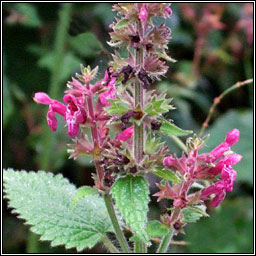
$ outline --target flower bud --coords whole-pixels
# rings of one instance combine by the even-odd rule
[[[228,146],[234,146],[232,145],[236,144],[240,137],[240,131],[237,129],[232,129],[227,135],[225,141],[226,142],[230,145]]]
[[[33,100],[37,103],[43,104],[47,105],[52,103],[52,99],[45,93],[41,92],[36,92],[33,98]]]
[[[148,13],[146,8],[146,4],[144,3],[140,10],[139,15],[139,19],[142,21],[140,22],[146,23],[148,17]]]
[[[170,156],[166,157],[165,157],[163,161],[163,165],[167,166],[165,167],[171,167],[174,163],[175,165],[176,161],[174,157]]]
[[[119,141],[125,141],[131,138],[133,134],[134,128],[132,125],[131,127],[130,127],[126,129],[117,136],[116,139]]]
[[[171,8],[167,7],[166,6],[165,11],[168,16],[171,16],[172,12]]]

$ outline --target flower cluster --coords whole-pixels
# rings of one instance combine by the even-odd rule
[[[174,206],[179,206],[183,208],[189,203],[190,196],[188,196],[188,192],[194,182],[204,180],[214,180],[219,173],[221,179],[212,185],[202,190],[202,192],[197,199],[202,200],[207,199],[210,195],[215,194],[215,196],[212,202],[212,207],[218,206],[223,200],[226,194],[226,191],[232,191],[235,178],[236,178],[236,172],[232,169],[232,165],[234,165],[241,160],[242,156],[234,153],[230,153],[230,147],[234,145],[239,139],[240,132],[236,129],[232,129],[227,135],[225,141],[208,153],[198,154],[198,148],[191,149],[186,157],[184,153],[180,159],[172,155],[164,158],[163,164],[167,167],[179,172],[179,173],[184,179],[183,185],[186,184],[186,189],[175,186],[175,192],[167,184],[163,189],[161,186],[161,192],[157,193],[156,196],[165,197],[174,199]]]
[[[47,94],[43,92],[39,92],[35,93],[34,97],[34,101],[41,104],[49,105],[49,109],[47,115],[47,121],[49,126],[52,131],[56,131],[57,127],[57,123],[56,114],[63,116],[68,128],[68,135],[73,137],[77,135],[79,130],[80,125],[91,124],[98,121],[100,122],[106,118],[102,112],[102,108],[109,105],[109,99],[114,99],[116,90],[115,86],[115,82],[116,78],[111,77],[112,72],[109,68],[106,72],[103,80],[98,82],[94,85],[91,85],[88,80],[94,78],[89,76],[88,70],[86,74],[85,68],[82,68],[83,75],[77,75],[80,81],[72,77],[72,81],[68,83],[68,89],[63,99],[63,100],[66,105],[56,100],[50,98]],[[98,94],[98,100],[95,111],[96,112],[95,116],[90,110],[91,110],[87,99],[93,97],[93,95],[99,93]],[[105,92],[97,93],[103,90]],[[81,81],[85,83],[83,85]]]
[[[227,135],[224,141],[218,146],[208,153],[199,154],[198,151],[202,148],[207,138],[202,139],[195,136],[187,140],[187,156],[184,152],[181,157],[177,159],[176,155],[170,155],[165,157],[163,161],[164,166],[177,173],[181,179],[181,183],[173,182],[171,186],[167,181],[163,184],[157,184],[160,190],[160,191],[153,195],[158,197],[158,201],[164,198],[173,200],[173,210],[171,215],[166,214],[161,217],[163,223],[174,228],[177,232],[182,232],[182,228],[186,223],[184,217],[187,209],[193,209],[193,207],[198,207],[195,212],[204,212],[199,208],[204,206],[204,201],[208,199],[211,195],[215,194],[215,196],[212,200],[212,208],[217,207],[224,199],[227,191],[232,191],[234,182],[236,177],[236,171],[231,167],[243,159],[241,155],[232,152],[230,147],[234,145],[239,140],[240,132],[236,129],[232,129]],[[204,181],[213,182],[213,184],[200,190],[194,191],[193,187],[204,187],[200,183],[204,184]],[[220,174],[220,178],[216,177]]]
[[[37,92],[34,96],[34,101],[41,104],[49,105],[47,116],[47,121],[49,126],[52,131],[56,131],[57,127],[57,123],[56,114],[62,115],[66,123],[68,136],[71,136],[74,143],[69,146],[72,148],[67,151],[71,153],[71,157],[76,158],[80,155],[92,155],[95,161],[100,161],[102,152],[109,147],[109,143],[117,141],[116,145],[120,146],[122,142],[129,140],[133,133],[133,127],[129,127],[111,139],[109,135],[109,129],[107,124],[109,117],[104,110],[105,107],[111,106],[109,100],[112,100],[116,98],[116,90],[115,83],[117,78],[113,76],[113,71],[110,66],[106,71],[103,79],[94,84],[90,84],[90,81],[96,76],[97,68],[91,71],[90,67],[85,68],[81,66],[82,75],[78,74],[76,75],[78,79],[73,78],[67,85],[68,87],[63,98],[64,104],[56,100],[52,99],[44,92]],[[103,171],[98,176],[97,184],[99,184],[98,188],[103,189],[103,183],[104,175]],[[83,127],[90,127],[91,131],[91,141],[84,132]]]

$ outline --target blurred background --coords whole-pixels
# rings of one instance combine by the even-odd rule
[[[76,72],[80,72],[80,64],[100,67],[98,78],[102,78],[113,51],[107,44],[109,27],[114,18],[110,3],[3,3],[3,168],[11,167],[15,169],[34,170],[42,169],[56,173],[61,173],[77,186],[92,185],[91,173],[95,170],[89,158],[68,159],[66,144],[71,142],[60,119],[57,133],[52,133],[46,123],[47,106],[35,104],[32,99],[34,92],[41,91],[49,93],[52,98],[62,100],[63,92],[66,88],[66,83]],[[253,77],[253,3],[173,3],[172,7],[173,13],[167,24],[172,29],[172,39],[169,45],[169,54],[179,62],[170,65],[170,70],[162,81],[152,86],[158,90],[167,90],[168,96],[172,98],[176,109],[167,115],[181,128],[193,130],[198,133],[206,117],[214,98],[237,82]],[[231,149],[243,156],[243,160],[234,167],[238,174],[233,193],[228,194],[220,209],[208,210],[211,217],[202,219],[185,227],[185,235],[180,235],[174,239],[180,241],[180,245],[172,245],[169,252],[188,253],[253,253],[253,85],[251,84],[232,92],[221,101],[206,132],[212,134],[204,151],[209,151],[224,140],[226,133],[233,128],[241,129],[241,140]],[[7,202],[3,201],[3,253],[76,253],[75,249],[66,251],[63,247],[51,248],[49,242],[39,242],[37,236],[32,234],[27,226],[7,209]],[[164,212],[168,203],[162,200],[159,206],[152,197],[149,219],[159,219],[159,214]],[[82,253],[105,253],[104,248],[100,245],[91,250],[86,250]],[[170,147],[171,152],[181,152],[167,137],[166,142]],[[149,176],[152,194],[156,191],[154,177]],[[154,22],[161,24],[162,19],[155,19]]]

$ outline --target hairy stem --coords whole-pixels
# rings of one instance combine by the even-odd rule
[[[147,247],[145,243],[141,240],[137,240],[135,241],[134,252],[137,253],[147,253]]]
[[[115,212],[113,205],[111,196],[110,195],[106,193],[104,196],[104,200],[112,223],[116,236],[121,248],[124,253],[130,253],[130,249],[129,248],[125,237],[122,231],[117,218]]]
[[[172,239],[173,235],[173,230],[169,230],[169,232],[165,235],[161,241],[161,242],[158,249],[157,248],[157,253],[166,253],[168,249]]]
[[[139,164],[143,157],[144,143],[144,125],[142,122],[139,126],[135,121],[134,124],[134,157],[137,163],[138,164]],[[138,104],[143,111],[144,104],[143,97],[143,88],[139,81],[136,81],[135,86],[135,106],[136,108]],[[135,65],[140,67],[141,68],[144,56],[143,49],[140,49],[136,51],[136,61]]]
[[[143,121],[139,126],[135,121],[134,124],[134,135],[133,139],[134,153],[134,158],[138,166],[140,163],[143,157],[144,151],[144,125]],[[144,91],[143,87],[139,81],[135,81],[135,107],[140,106],[140,107],[143,112],[144,104]],[[136,49],[135,60],[135,66],[138,70],[139,72],[143,67],[144,69],[144,52],[143,48],[139,48],[141,49]],[[136,253],[144,253],[147,251],[147,247],[145,243],[141,240],[136,240],[134,249]],[[143,27],[142,29],[142,34],[143,32]]]
[[[253,82],[253,79],[249,79],[241,82],[238,82],[226,90],[220,95],[214,99],[214,102],[210,108],[208,115],[206,119],[203,124],[199,134],[200,138],[204,133],[205,129],[207,128],[215,110],[215,109],[220,102],[221,102],[222,98],[231,92],[245,85],[249,84]]]
[[[104,245],[108,250],[110,253],[119,253],[121,252],[117,249],[106,235],[104,235],[101,240]]]

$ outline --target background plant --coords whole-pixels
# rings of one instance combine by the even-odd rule
[[[11,166],[27,169],[41,169],[36,166],[39,162],[35,160],[31,160],[31,154],[39,156],[40,151],[44,146],[40,140],[38,131],[40,127],[33,123],[35,119],[33,116],[36,111],[42,111],[38,106],[34,106],[30,101],[31,96],[35,91],[42,90],[43,86],[47,87],[48,83],[47,79],[48,75],[46,69],[42,70],[34,67],[34,61],[29,61],[28,56],[33,60],[36,58],[31,53],[44,53],[40,56],[48,56],[42,51],[43,45],[47,50],[51,44],[51,27],[54,28],[49,23],[50,11],[44,16],[44,10],[48,7],[40,8],[40,5],[25,5],[26,8],[10,4],[5,7],[8,26],[6,22],[5,31],[6,35],[12,35],[7,37],[10,43],[6,43],[4,48],[5,54],[5,71],[7,80],[10,86],[4,86],[4,91],[7,96],[4,103],[9,104],[8,107],[4,107],[4,133],[8,135],[5,138],[4,146],[11,148],[12,152],[18,152],[12,154],[6,153],[6,157],[4,163],[4,167]],[[224,61],[220,56],[215,60],[216,64],[218,75],[212,75],[214,67],[210,65],[206,70],[208,71],[196,79],[192,78],[192,83],[184,84],[184,81],[190,81],[188,74],[184,73],[185,70],[190,70],[188,63],[180,63],[184,59],[191,59],[193,48],[184,45],[189,42],[189,35],[184,41],[184,38],[177,43],[179,36],[188,35],[187,31],[191,31],[189,23],[184,21],[179,22],[181,15],[178,16],[179,6],[173,4],[174,14],[169,21],[173,23],[170,27],[172,28],[173,38],[170,50],[174,58],[180,61],[172,67],[172,71],[167,75],[170,81],[177,81],[177,85],[173,84],[168,87],[168,93],[174,97],[174,105],[177,106],[177,110],[171,111],[168,117],[174,119],[176,123],[186,129],[191,129],[195,130],[203,123],[204,118],[192,113],[197,113],[199,109],[203,111],[208,110],[212,99],[220,94],[224,88],[220,86],[229,86],[239,80],[243,80],[250,77],[250,59],[251,54],[249,49],[251,49],[246,38],[244,43],[249,45],[245,48],[240,48],[240,52],[231,62],[230,57],[225,58],[230,62]],[[241,135],[241,141],[248,139],[248,143],[246,142],[242,143],[244,148],[240,152],[234,146],[234,151],[239,153],[246,152],[247,162],[249,166],[245,168],[245,161],[239,168],[239,164],[235,167],[238,171],[238,178],[242,184],[237,193],[237,195],[246,195],[250,190],[252,178],[252,166],[250,166],[252,157],[251,149],[247,146],[252,144],[252,140],[246,135],[251,134],[252,121],[248,121],[252,116],[251,112],[247,111],[250,109],[250,102],[245,99],[242,95],[249,95],[247,87],[235,92],[224,100],[218,109],[222,111],[232,108],[240,107],[247,108],[246,112],[241,113],[237,111],[227,112],[223,118],[217,119],[212,129],[219,129],[220,133],[211,131],[212,136],[208,144],[210,149],[216,145],[213,135],[217,136],[220,135],[219,142],[224,139],[222,135],[232,128],[235,127],[239,128],[246,136]],[[52,158],[50,166],[52,170],[56,170],[64,165],[64,168],[61,168],[66,176],[72,176],[74,182],[78,185],[84,185],[86,182],[81,182],[80,175],[85,175],[89,179],[91,174],[83,171],[85,167],[77,167],[80,171],[70,173],[69,168],[75,169],[72,161],[65,163],[64,160],[66,158],[65,147],[66,141],[56,139],[54,142],[60,144],[56,147],[60,149],[58,156],[51,154]],[[239,14],[242,9],[238,3],[233,5],[225,5],[225,11],[222,18],[222,22],[228,24],[227,30],[232,32],[233,24],[237,24],[239,17],[243,18],[243,13]],[[94,36],[88,35],[84,36],[80,35],[76,40],[82,40],[78,43],[71,43],[68,38],[65,48],[70,50],[73,54],[78,51],[79,58],[86,47],[91,45],[85,43],[87,39]],[[20,45],[14,39],[20,37],[19,33],[13,33],[12,30],[18,31],[22,31],[22,35],[25,33],[29,42],[33,42],[34,38],[29,40],[29,36],[36,34],[37,38],[36,47],[29,47],[30,53],[20,50],[26,48],[26,41],[19,39]],[[226,33],[221,34],[219,30],[213,32],[209,36],[208,41],[214,44],[209,44],[208,49],[218,48],[217,42],[222,42],[225,37]],[[239,248],[234,248],[232,242],[231,250],[249,250],[246,242],[240,240],[236,244]],[[39,15],[41,22],[33,22],[36,20],[33,15],[32,25],[28,23],[30,15],[37,12],[30,9],[38,10]],[[102,38],[101,43],[94,51],[89,50],[90,55],[92,52],[105,54],[104,48],[108,47],[101,48],[106,39]],[[22,18],[14,20],[15,15],[11,16],[11,9],[28,18],[22,21]],[[239,233],[248,232],[247,225],[240,225],[239,221],[235,230],[243,231]],[[92,8],[97,13],[103,8],[96,7],[99,5],[86,5],[85,9]],[[28,139],[24,129],[19,130],[19,128],[26,125],[31,131]],[[89,56],[84,53],[83,57],[88,59],[89,63],[93,65],[94,56]],[[73,6],[73,12],[79,17],[80,7]],[[70,67],[68,67],[66,78],[58,78],[64,82],[70,75]],[[23,143],[27,144],[26,151],[19,149],[19,145]],[[10,23],[17,21],[29,27],[21,27],[24,25],[10,25]],[[74,64],[73,68],[77,68],[80,63],[86,63],[80,60]],[[51,9],[57,11],[58,5],[51,4]],[[22,106],[22,111],[14,111],[17,105]],[[220,250],[220,247],[216,246],[216,248],[206,248],[213,251]],[[162,82],[160,89],[167,87],[166,82]],[[16,133],[16,140],[7,140]],[[9,49],[16,49],[19,54],[15,54]],[[244,35],[240,29],[235,35]],[[26,60],[25,65],[22,65],[23,70],[18,66]],[[239,212],[239,216],[246,216],[244,212]],[[190,42],[194,41],[193,35],[190,35]],[[96,21],[91,23],[95,26],[100,23]],[[83,45],[84,43],[86,46],[79,49],[78,45]],[[58,15],[52,15],[52,22]],[[214,88],[212,96],[210,93],[210,88]],[[99,24],[96,30],[102,31]],[[230,46],[227,47],[227,53],[230,53]],[[39,153],[33,153],[34,149],[39,150]],[[47,40],[39,44],[41,34],[41,40]],[[14,61],[20,56],[20,62]],[[219,240],[221,246],[228,247],[227,243],[223,246]],[[64,63],[72,63],[72,61],[64,61]],[[47,63],[53,63],[51,58]],[[27,158],[27,164],[22,160]],[[112,23],[101,20],[106,24]],[[193,110],[190,115],[189,107]],[[58,133],[65,132],[65,130],[60,131],[60,128]],[[204,94],[199,92],[205,89]],[[173,149],[176,147],[170,142]],[[10,152],[10,149],[6,149],[5,152]],[[215,77],[220,77],[218,82]],[[230,123],[235,120],[235,125]],[[24,152],[28,157],[23,157]],[[244,66],[240,64],[242,59]],[[105,69],[104,65],[102,63],[102,69]],[[178,250],[186,250],[184,247]],[[191,244],[188,249],[195,245]],[[43,116],[43,114],[40,115],[36,114],[36,116]],[[218,113],[215,117],[221,116]],[[57,136],[63,137],[60,133]],[[73,29],[77,26],[73,24]],[[11,42],[14,42],[13,48],[12,46]],[[24,53],[24,57],[19,55]],[[196,95],[196,97],[191,97],[191,95]],[[25,116],[26,124],[23,120]],[[99,17],[105,17],[98,14]],[[45,67],[50,69],[49,65]],[[182,80],[182,77],[188,78]],[[213,145],[210,144],[213,139]],[[187,237],[193,237],[188,234]],[[196,248],[200,250],[201,246]],[[66,14],[68,8],[66,6]],[[95,43],[92,47],[96,47]],[[38,88],[34,87],[38,84]],[[237,22],[232,21],[237,19]],[[227,127],[228,124],[232,127]],[[196,252],[194,247],[193,252]],[[59,7],[61,8],[65,6],[65,5]],[[179,33],[175,31],[180,30]],[[217,36],[218,41],[214,35]],[[19,121],[17,127],[17,120]],[[237,232],[230,232],[232,234]],[[40,60],[43,59],[36,57]],[[233,43],[235,40],[231,40]],[[202,250],[206,250],[204,247]],[[46,26],[47,23],[50,25]],[[7,85],[6,81],[4,84]],[[176,25],[174,24],[176,20]],[[84,165],[85,163],[80,163]],[[188,228],[188,233],[190,228]],[[226,248],[225,250],[230,250]]]

